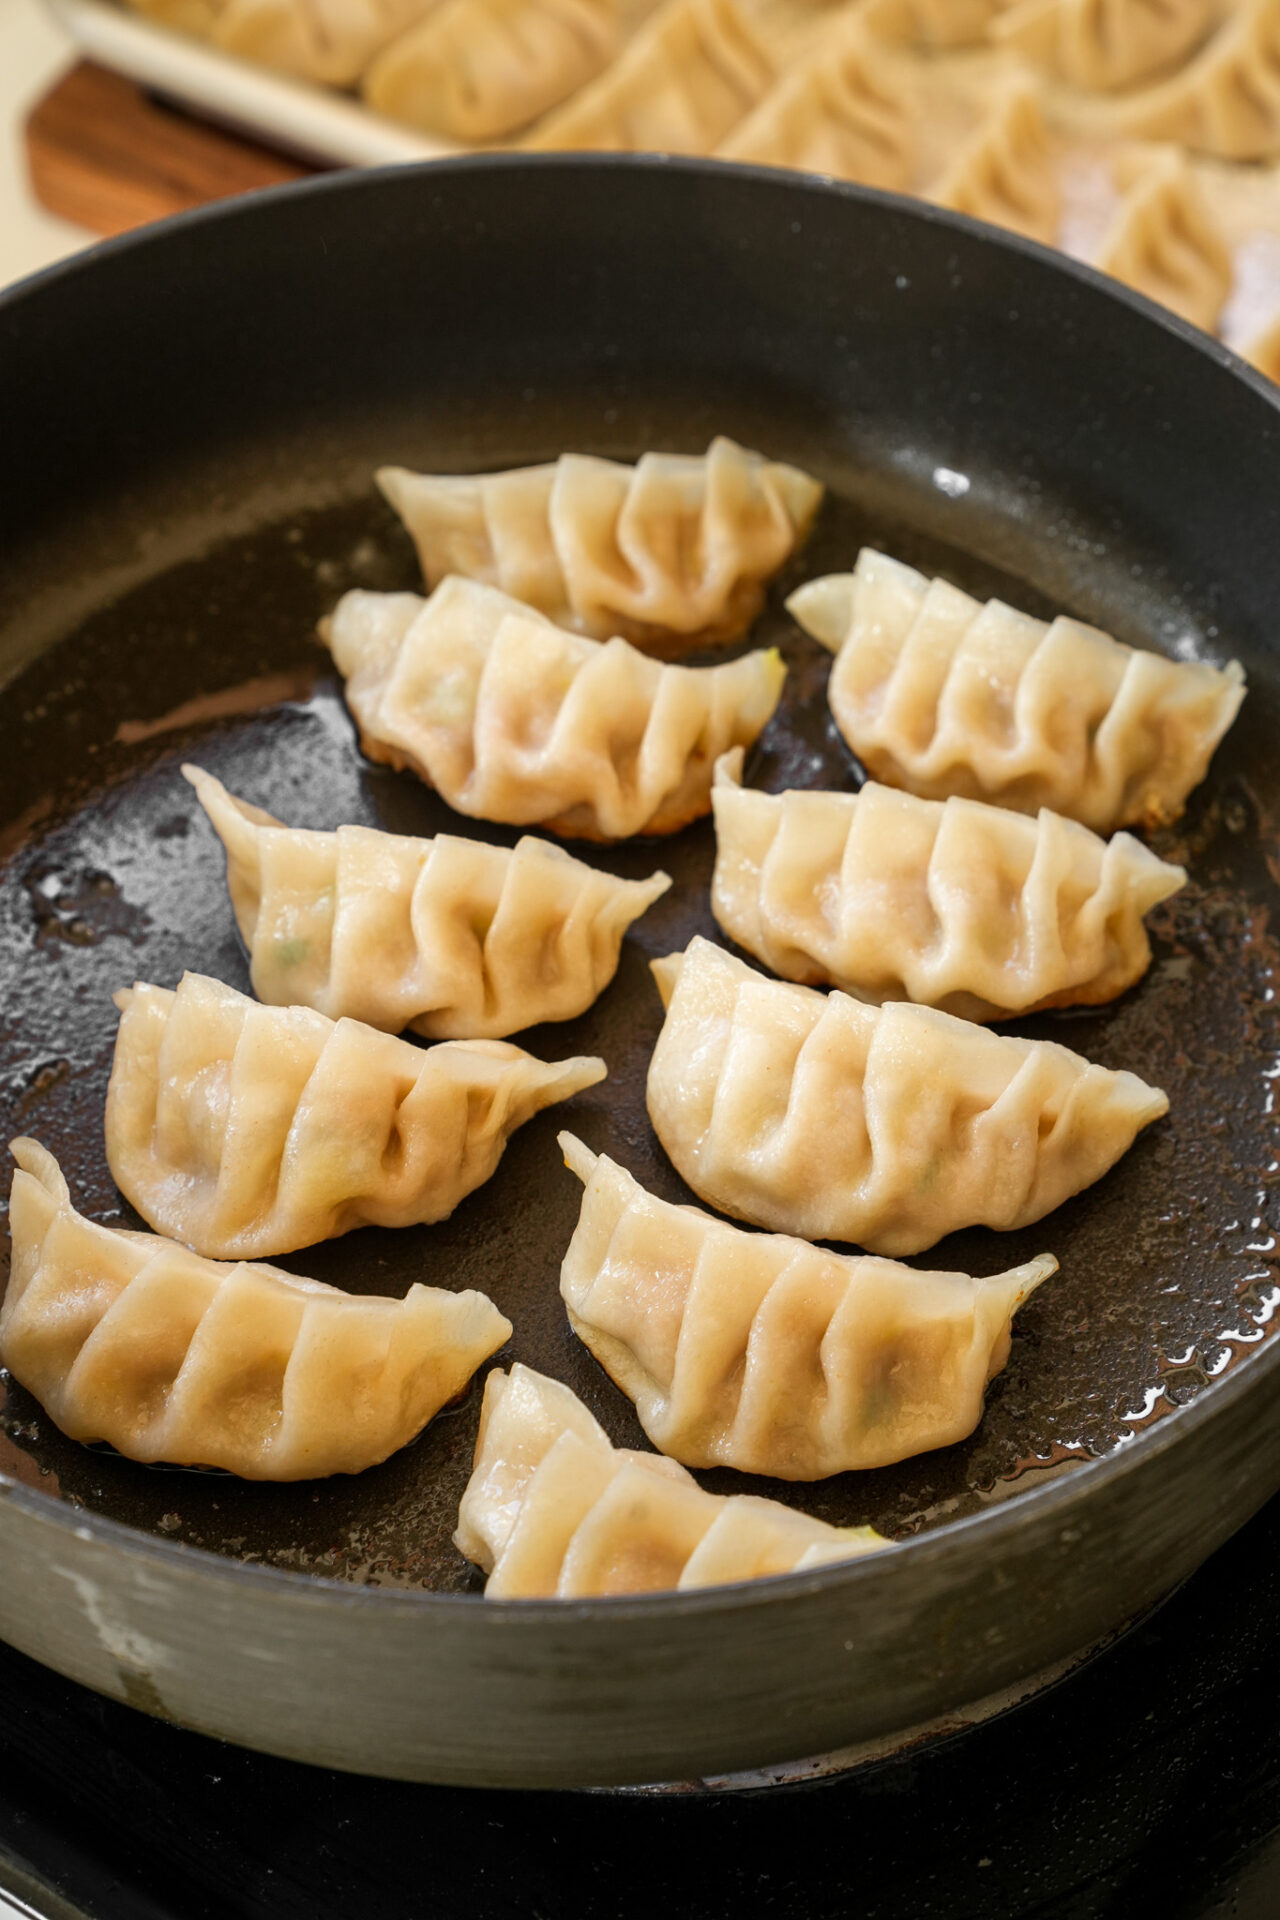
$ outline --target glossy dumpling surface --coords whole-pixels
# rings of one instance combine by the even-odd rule
[[[283,1481],[362,1471],[407,1443],[511,1334],[510,1324],[484,1295],[413,1285],[403,1300],[353,1296],[265,1265],[214,1263],[154,1235],[105,1229],[76,1214],[56,1160],[33,1140],[18,1140],[10,1209],[13,1264],[0,1318],[0,1360],[73,1440],[109,1443],[134,1461],[221,1467],[245,1478]]]
[[[619,638],[603,644],[567,632],[495,589],[449,576],[426,601],[412,594],[347,593],[322,631],[342,675],[365,750],[374,758],[414,769],[462,813],[517,825],[540,824],[565,835],[601,841],[671,832],[709,811],[713,763],[729,746],[754,742],[776,707],[786,673],[777,652],[756,652],[717,666],[694,669],[655,662]]]
[[[586,1056],[547,1065],[500,1041],[445,1042],[426,1050],[352,1020],[333,1022],[308,1007],[263,1007],[216,980],[188,972],[176,992],[141,983],[116,995],[121,1014],[106,1110],[106,1152],[115,1182],[150,1225],[201,1253],[222,1258],[280,1254],[367,1224],[400,1227],[443,1219],[494,1172],[511,1133],[536,1113],[605,1078],[604,1062]]]
[[[944,1013],[898,1001],[874,1008],[837,991],[830,994],[767,979],[709,942],[696,938],[685,953],[652,963],[667,1010],[648,1075],[648,1110],[659,1139],[682,1177],[703,1200],[738,1219],[811,1239],[835,1239],[894,1256],[926,1250],[949,1232],[974,1224],[1009,1230],[1029,1225],[1102,1176],[1131,1145],[1139,1130],[1168,1111],[1167,1097],[1130,1073],[1100,1068],[1060,1045],[1000,1035]]]
[[[682,1467],[660,1455],[613,1448],[597,1422],[569,1388],[518,1363],[507,1373],[494,1369],[487,1378],[473,1473],[461,1503],[455,1543],[488,1574],[486,1598],[580,1597],[702,1587],[825,1565],[888,1546],[870,1527],[836,1528],[767,1498],[705,1493]]]
[[[335,1019],[347,1016],[392,1033],[408,1028],[434,1039],[498,1038],[543,1022],[571,1019],[585,1010],[613,979],[625,930],[671,885],[663,872],[634,882],[599,871],[548,841],[526,836],[511,850],[447,834],[424,840],[351,825],[327,832],[288,827],[233,796],[209,773],[190,766],[183,769],[226,848],[228,885],[239,929],[249,950],[254,991],[260,1000],[278,1006],[305,1004]]]
[[[1012,1314],[1058,1266],[1049,1254],[990,1278],[914,1270],[874,1256],[839,1255],[788,1236],[747,1233],[690,1207],[677,1207],[651,1196],[621,1167],[562,1133],[566,1162],[586,1186],[579,1223],[561,1269],[561,1290],[575,1331],[636,1406],[644,1431],[658,1447],[690,1467],[726,1466],[785,1479],[810,1480],[853,1469],[882,1466],[967,1437],[981,1418],[985,1386],[1008,1361]]]
[[[451,572],[496,587],[563,626],[602,640],[620,636],[660,657],[740,638],[760,608],[764,585],[806,536],[822,497],[821,484],[792,466],[766,459],[721,436],[700,456],[645,454],[634,467],[579,454],[564,454],[555,464],[479,476],[437,476],[386,467],[378,481],[415,541],[425,578],[432,587]]]
[[[717,843],[711,900],[717,923],[735,942],[789,981],[834,986],[871,1002],[906,999],[969,1019],[997,1020],[1051,1006],[1103,1003],[1119,995],[1145,973],[1152,955],[1142,916],[1185,884],[1185,871],[1162,861],[1127,833],[1106,842],[1078,824],[1043,809],[1036,819],[970,800],[928,801],[870,781],[857,793],[811,790],[768,794],[741,787],[741,749],[721,761],[713,794]]]
[[[829,683],[829,704],[841,732],[873,778],[932,799],[962,795],[1033,813],[1045,806],[1103,833],[1130,823],[1161,824],[1178,818],[1244,698],[1244,672],[1234,660],[1223,670],[1127,647],[1096,629],[1063,615],[1048,624],[993,600],[984,606],[952,586],[867,548],[853,573],[814,580],[790,597],[787,605],[801,625],[837,655]]]

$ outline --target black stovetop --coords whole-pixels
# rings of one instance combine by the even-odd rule
[[[655,1799],[593,1795],[485,1793],[371,1781],[262,1757],[166,1726],[90,1693],[0,1646],[0,1884],[52,1920],[312,1920],[325,1913],[375,1920],[467,1915],[479,1920],[728,1920],[767,1915],[896,1920],[1125,1920],[1275,1920],[1280,1914],[1280,1498],[1160,1610],[1089,1667],[1017,1711],[954,1740],[837,1780],[765,1793]]]

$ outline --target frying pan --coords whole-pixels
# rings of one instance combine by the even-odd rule
[[[758,624],[791,663],[787,702],[750,771],[762,784],[855,785],[859,773],[826,718],[823,661],[786,618],[780,599],[801,577],[849,564],[864,540],[1040,613],[1059,606],[1173,654],[1245,662],[1250,698],[1185,819],[1155,844],[1192,868],[1192,885],[1156,916],[1152,975],[1117,1006],[1023,1023],[1167,1087],[1173,1109],[1099,1185],[1023,1235],[954,1235],[929,1262],[991,1272],[1048,1247],[1062,1269],[1020,1315],[1013,1357],[971,1442],[894,1468],[782,1491],[824,1519],[877,1523],[900,1544],[861,1563],[703,1592],[568,1603],[488,1603],[448,1541],[474,1438],[480,1386],[385,1466],[353,1479],[277,1489],[135,1464],[66,1442],[28,1394],[9,1382],[0,1449],[0,1635],[69,1676],[175,1722],[279,1754],[388,1776],[499,1786],[632,1784],[784,1762],[934,1720],[1087,1650],[1172,1589],[1280,1486],[1280,1345],[1267,1337],[1279,1298],[1274,1255],[1277,707],[1280,696],[1280,409],[1274,392],[1214,344],[1084,269],[948,214],[816,180],[659,159],[492,158],[318,181],[190,216],[57,269],[0,301],[0,417],[5,422],[0,917],[2,1136],[33,1131],[62,1158],[78,1206],[106,1223],[135,1224],[104,1167],[100,1115],[115,1023],[110,991],[136,975],[172,985],[186,965],[246,985],[216,847],[176,770],[189,757],[288,821],[325,827],[353,818],[426,834],[457,822],[411,778],[365,764],[312,625],[346,584],[415,585],[410,547],[369,484],[378,462],[479,469],[579,450],[701,449],[717,430],[814,469],[832,490],[820,524]],[[553,1144],[563,1120],[671,1199],[687,1198],[643,1118],[643,1076],[661,1013],[644,962],[705,930],[712,841],[708,826],[590,856],[631,875],[663,863],[677,883],[628,939],[618,979],[590,1014],[527,1037],[535,1053],[602,1052],[611,1080],[519,1133],[495,1179],[443,1226],[396,1235],[369,1230],[288,1261],[354,1289],[400,1293],[411,1279],[485,1287],[517,1325],[511,1354],[571,1382],[620,1444],[644,1444],[630,1408],[567,1331],[555,1281],[579,1199]],[[779,1491],[726,1472],[703,1477],[715,1490]]]

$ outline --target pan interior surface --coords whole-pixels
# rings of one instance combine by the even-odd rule
[[[655,270],[647,321],[627,320],[627,274],[570,264],[572,229],[587,222],[580,168],[525,168],[506,214],[481,167],[453,198],[399,182],[299,200],[288,248],[308,222],[374,282],[363,355],[335,372],[339,342],[361,337],[351,294],[340,293],[333,328],[306,332],[317,267],[269,275],[270,212],[205,229],[205,286],[217,289],[220,245],[264,300],[263,337],[225,421],[214,427],[232,361],[192,341],[157,385],[192,397],[150,474],[132,439],[139,411],[159,416],[163,394],[104,400],[99,440],[119,452],[127,483],[114,487],[108,459],[80,477],[76,509],[29,506],[41,577],[6,627],[0,780],[0,1138],[31,1132],[62,1161],[77,1208],[107,1225],[140,1226],[106,1171],[101,1118],[116,1023],[112,992],[138,978],[172,987],[187,967],[248,990],[247,967],[225,890],[223,853],[178,770],[189,759],[290,824],[463,832],[509,846],[517,833],[460,819],[413,778],[366,762],[314,626],[346,587],[419,588],[412,548],[371,484],[378,460],[456,472],[531,463],[571,449],[633,459],[648,447],[700,452],[716,431],[814,470],[831,489],[813,536],[774,587],[750,643],[779,645],[790,669],[784,701],[747,770],[753,785],[853,788],[861,777],[825,706],[828,658],[785,614],[784,596],[807,577],[848,568],[865,544],[1042,616],[1064,609],[1166,653],[1246,664],[1251,689],[1240,719],[1182,820],[1150,844],[1191,871],[1190,885],[1151,917],[1155,961],[1147,979],[1112,1007],[1044,1015],[1001,1030],[1054,1039],[1166,1089],[1172,1108],[1103,1181],[1025,1233],[953,1235],[923,1263],[986,1274],[1051,1250],[1062,1270],[1018,1315],[1012,1355],[969,1442],[892,1467],[803,1486],[710,1472],[704,1486],[780,1497],[837,1525],[870,1524],[898,1539],[1015,1499],[1113,1454],[1237,1367],[1261,1362],[1280,1296],[1274,1249],[1276,1019],[1280,654],[1210,536],[1173,537],[1186,481],[1161,469],[1159,444],[1103,468],[1090,448],[1118,430],[1115,406],[1206,357],[1110,297],[994,242],[855,199],[724,175],[704,216],[718,253],[710,264],[658,251],[659,212],[636,244]],[[581,1196],[554,1143],[565,1124],[668,1200],[693,1199],[658,1148],[644,1111],[645,1074],[662,1015],[646,962],[716,930],[707,902],[715,839],[706,821],[670,839],[581,852],[632,878],[665,866],[676,885],[630,932],[617,980],[581,1019],[515,1037],[540,1057],[601,1053],[610,1079],[517,1133],[495,1177],[442,1225],[396,1233],[367,1229],[280,1262],[353,1291],[400,1295],[413,1280],[485,1290],[516,1327],[505,1353],[570,1383],[620,1446],[646,1445],[630,1406],[569,1332],[556,1283]],[[406,1449],[365,1475],[279,1488],[210,1473],[145,1468],[66,1440],[27,1392],[1,1375],[0,1470],[74,1506],[226,1557],[355,1583],[477,1593],[482,1583],[450,1542],[474,1444],[482,1380]],[[1020,328],[1049,327],[1058,281],[1064,370],[1098,391],[1037,425],[1044,380]],[[429,311],[430,276],[390,225],[412,203],[442,268],[469,259],[473,280]],[[812,226],[820,296],[804,309],[783,271],[795,206]],[[467,193],[509,226],[516,258],[501,326],[489,306],[501,281]],[[548,182],[559,180],[565,212],[537,272],[521,250]],[[671,190],[639,168],[596,173],[633,212]],[[375,293],[398,260],[407,280],[381,340]],[[843,221],[869,244],[840,267],[822,223]],[[1171,370],[1139,368],[1154,340]],[[747,237],[735,274],[725,232]],[[103,263],[106,281],[130,265],[124,251]],[[250,436],[244,418],[277,377]],[[775,347],[804,331],[792,362]]]

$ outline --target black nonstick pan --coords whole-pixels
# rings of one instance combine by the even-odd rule
[[[0,1137],[33,1132],[60,1157],[81,1210],[106,1223],[136,1224],[106,1173],[100,1122],[120,984],[199,969],[248,986],[214,841],[177,769],[191,758],[290,822],[432,832],[458,822],[414,780],[365,763],[313,624],[346,585],[416,586],[410,546],[370,483],[379,462],[475,470],[584,450],[633,458],[647,446],[700,450],[717,431],[813,469],[831,489],[818,526],[755,630],[788,655],[788,695],[749,772],[763,785],[855,785],[860,774],[827,719],[822,658],[782,611],[785,592],[811,574],[849,566],[865,541],[1040,614],[1061,607],[1166,653],[1246,664],[1250,696],[1185,819],[1154,841],[1193,881],[1155,916],[1152,974],[1117,1005],[1022,1024],[1165,1087],[1172,1109],[1102,1183],[1023,1235],[955,1235],[928,1262],[990,1273],[1048,1248],[1062,1267],[1019,1317],[1012,1358],[971,1441],[890,1469],[781,1491],[824,1519],[877,1524],[900,1544],[868,1561],[733,1588],[589,1603],[490,1604],[449,1541],[474,1439],[481,1385],[384,1466],[357,1478],[271,1489],[212,1474],[147,1469],[73,1444],[9,1381],[0,1440],[0,1635],[74,1678],[186,1726],[325,1765],[441,1782],[550,1786],[662,1781],[792,1760],[935,1720],[1085,1651],[1164,1596],[1280,1486],[1280,1345],[1269,1337],[1280,1296],[1274,1222],[1280,666],[1280,400],[1222,349],[1091,273],[955,216],[816,181],[694,162],[494,158],[320,181],[184,218],[46,275],[0,301],[0,414],[4,439],[0,730]],[[677,885],[632,931],[617,981],[586,1017],[526,1037],[537,1054],[603,1053],[609,1082],[518,1134],[495,1178],[442,1226],[397,1234],[367,1230],[286,1262],[352,1289],[400,1294],[412,1279],[485,1287],[517,1327],[507,1353],[570,1382],[620,1444],[644,1444],[630,1407],[567,1330],[556,1278],[580,1199],[553,1139],[565,1122],[669,1198],[687,1198],[644,1118],[644,1073],[661,1014],[645,962],[709,932],[707,824],[591,857],[630,875],[664,864]],[[726,1472],[704,1478],[716,1490],[780,1491]]]

